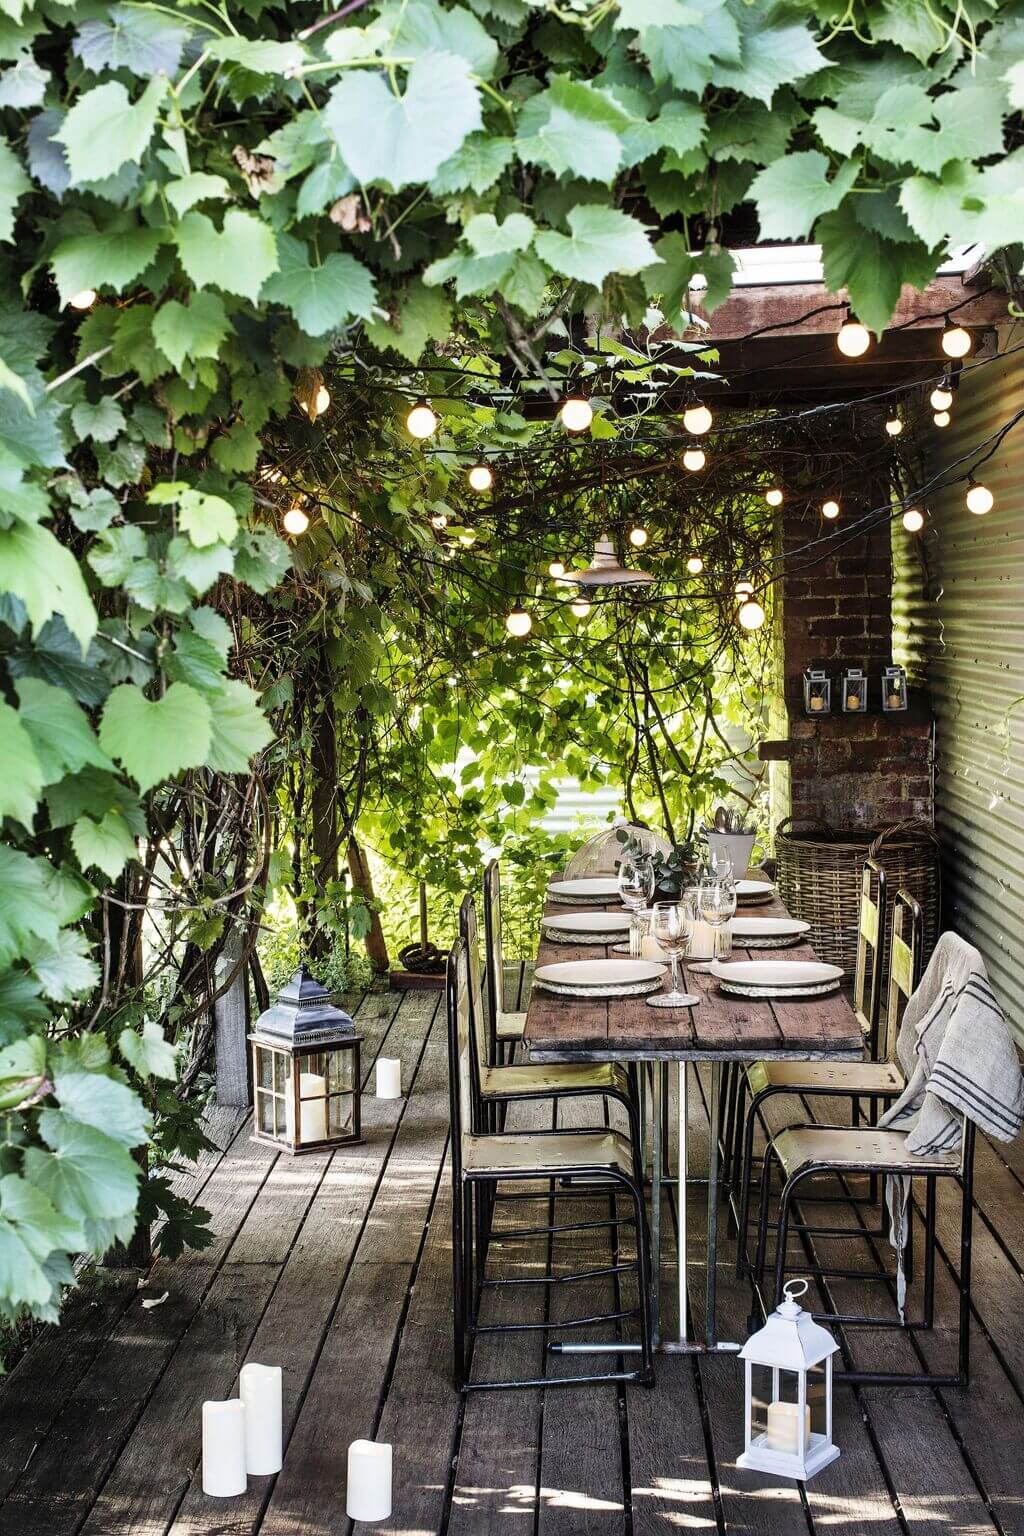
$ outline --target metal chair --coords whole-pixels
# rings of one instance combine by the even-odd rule
[[[641,1168],[629,1139],[611,1129],[483,1134],[474,1129],[479,1117],[471,995],[471,963],[466,941],[460,937],[449,955],[446,982],[450,1087],[454,1330],[453,1370],[456,1388],[461,1391],[585,1384],[606,1381],[654,1382],[649,1303],[650,1271]],[[573,1195],[620,1194],[630,1197],[638,1258],[566,1276],[486,1281],[488,1286],[522,1284],[565,1285],[633,1271],[638,1285],[637,1307],[557,1322],[478,1324],[479,1300],[484,1285],[484,1265],[476,1248],[481,1239],[480,1209],[493,1207],[495,1194],[503,1182],[542,1184],[535,1197],[551,1200],[565,1197],[555,1190],[555,1182],[569,1178],[586,1181]],[[618,1323],[638,1315],[641,1331],[639,1368],[574,1376],[470,1381],[473,1343],[478,1334],[541,1330],[547,1333],[608,1322]],[[559,1231],[573,1230],[573,1224],[562,1224]]]
[[[526,1011],[505,1011],[504,1006],[504,973],[499,862],[495,858],[486,865],[483,885],[486,981],[489,1043],[486,1060],[493,1064],[505,1064],[506,1053],[511,1054],[522,1037],[526,1019]]]
[[[880,1043],[880,1009],[883,942],[887,906],[885,873],[876,862],[865,861],[854,991],[854,1009],[874,1058],[863,1062],[752,1062],[746,1070],[745,1085],[751,1095],[744,1122],[741,1152],[736,1271],[738,1278],[749,1264],[746,1243],[749,1220],[754,1137],[759,1109],[766,1100],[780,1094],[795,1096],[832,1096],[851,1100],[851,1123],[860,1124],[860,1101],[868,1101],[870,1122],[875,1122],[879,1105],[894,1100],[903,1091],[904,1077],[895,1058],[896,1041],[906,1003],[919,980],[923,966],[923,917],[919,904],[903,891],[897,893],[893,909],[883,1060],[874,1059]],[[872,1180],[868,1196],[873,1204],[876,1197],[876,1181]]]

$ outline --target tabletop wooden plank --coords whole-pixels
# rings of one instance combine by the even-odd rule
[[[623,1059],[756,1059],[768,1056],[782,1059],[857,1058],[863,1054],[862,1036],[849,1001],[842,992],[809,1000],[779,1000],[772,1002],[726,997],[707,973],[684,967],[687,988],[703,998],[698,1009],[653,1010],[642,997],[595,1001],[559,998],[534,988],[527,1013],[525,1039],[532,1061]],[[540,935],[536,965],[613,956],[612,946],[561,944]],[[803,944],[784,949],[746,951],[735,945],[735,956],[769,960],[816,959],[812,947]],[[770,904],[741,909],[743,915],[789,916],[777,895]],[[544,915],[567,914],[576,909],[549,900]],[[591,910],[621,910],[617,903],[595,903]]]

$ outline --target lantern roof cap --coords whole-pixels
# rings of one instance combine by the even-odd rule
[[[255,1028],[256,1034],[273,1036],[296,1045],[328,1041],[353,1032],[354,1024],[351,1015],[331,1004],[331,991],[314,978],[304,963],[300,964],[291,978],[280,990],[274,1003],[258,1017]]]
[[[785,1287],[785,1300],[768,1317],[763,1327],[750,1336],[740,1351],[740,1357],[753,1363],[794,1371],[810,1369],[829,1357],[839,1348],[832,1335],[797,1304],[795,1297],[806,1291],[809,1283],[805,1280],[792,1280]]]

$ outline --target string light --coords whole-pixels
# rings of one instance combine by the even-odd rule
[[[918,508],[910,508],[905,511],[902,518],[903,527],[908,533],[918,533],[924,528],[924,515]]]
[[[407,416],[406,423],[407,429],[413,437],[422,441],[432,435],[438,424],[438,418],[426,399],[420,398],[412,406]]]
[[[827,520],[834,520],[838,518],[840,512],[840,508],[837,501],[833,499],[829,499],[824,502],[821,509],[822,516]]]
[[[696,436],[701,436],[709,431],[713,423],[713,416],[709,408],[701,402],[695,400],[684,408],[683,419],[683,425],[686,431]]]
[[[588,430],[592,423],[594,414],[592,404],[582,396],[570,396],[563,401],[558,414],[565,429],[572,433],[581,433]]]
[[[753,583],[746,579],[740,579],[736,581],[734,588],[734,593],[737,598],[743,598],[752,596],[754,591]]]
[[[949,358],[960,359],[967,355],[972,347],[971,334],[962,326],[953,324],[947,316],[941,339],[942,350]]]
[[[703,449],[696,447],[689,447],[682,453],[682,463],[684,468],[691,472],[697,472],[703,469],[706,463],[706,455]]]
[[[89,309],[95,303],[97,296],[96,291],[90,288],[86,288],[72,295],[68,301],[70,307],[82,311]]]
[[[897,416],[893,416],[886,420],[885,429],[888,435],[892,437],[898,436],[902,433],[903,427],[902,420]]]
[[[930,398],[930,404],[935,412],[947,411],[953,402],[953,393],[949,379],[944,377],[931,393]]]
[[[325,385],[321,383],[315,392],[314,403],[315,409],[317,416],[322,416],[330,406],[331,398],[329,391]]]
[[[972,476],[969,480],[965,499],[968,510],[972,513],[979,516],[987,514],[994,505],[994,496],[986,485],[975,482]]]
[[[459,535],[459,543],[465,547],[470,547],[475,543],[476,535],[471,530],[467,530]]]
[[[468,473],[468,482],[471,489],[480,493],[488,491],[493,486],[493,473],[488,465],[481,463],[471,467]]]
[[[766,618],[766,613],[762,604],[755,598],[751,596],[741,606],[738,613],[738,621],[745,630],[754,631],[762,627]]]
[[[282,519],[284,531],[293,536],[301,536],[308,528],[310,522],[308,515],[300,505],[293,505],[286,510]]]
[[[641,526],[634,526],[629,533],[629,541],[632,546],[638,548],[645,546],[648,541],[648,534],[646,529]]]
[[[436,530],[441,531],[447,528],[448,522],[447,515],[443,513],[437,513],[430,517],[431,526]]]
[[[686,568],[690,575],[698,575],[704,570],[704,563],[702,559],[699,555],[693,555],[688,558]]]
[[[848,310],[847,317],[837,335],[837,345],[840,352],[845,356],[852,358],[860,357],[868,350],[871,338],[867,327],[855,319]]]
[[[509,634],[517,638],[522,638],[529,634],[532,627],[532,617],[522,606],[518,604],[508,612],[505,621],[505,627]]]
[[[951,416],[949,410],[944,410],[934,414],[933,420],[935,427],[941,429],[946,427],[950,424]]]
[[[584,618],[588,616],[591,610],[591,603],[582,593],[570,603],[570,610],[575,617],[580,618]]]
[[[564,562],[560,559],[556,559],[551,562],[548,567],[548,572],[551,577],[556,580],[564,577],[566,569]]]
[[[765,499],[768,505],[774,508],[782,505],[784,497],[782,489],[778,487],[773,487],[765,492]]]

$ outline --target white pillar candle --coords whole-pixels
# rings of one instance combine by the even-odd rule
[[[645,934],[641,941],[641,958],[656,961],[665,961],[668,957],[656,939],[650,934]]]
[[[376,1098],[381,1099],[396,1099],[402,1096],[401,1070],[401,1059],[383,1058],[378,1058],[376,1064]]]
[[[302,1071],[299,1078],[301,1102],[300,1113],[301,1145],[305,1145],[325,1140],[327,1135],[326,1079],[321,1075]],[[287,1140],[294,1142],[294,1107],[291,1085],[289,1085],[285,1100]]]
[[[205,1401],[202,1408],[202,1487],[205,1494],[215,1497],[234,1497],[246,1492],[245,1407],[240,1399],[223,1401]]]
[[[777,1400],[769,1404],[767,1412],[767,1428],[766,1439],[767,1447],[773,1450],[794,1454],[798,1453],[798,1407],[796,1403]],[[805,1406],[805,1450],[809,1444],[810,1438],[810,1408]]]
[[[282,1464],[282,1372],[280,1367],[250,1362],[242,1367],[240,1374],[240,1398],[245,1406],[245,1429],[246,1469],[249,1474],[261,1476],[280,1472]]]
[[[381,1443],[365,1440],[357,1440],[348,1447],[346,1510],[349,1519],[372,1522],[388,1519],[392,1511],[392,1446],[388,1443]]]
[[[710,924],[698,917],[693,924],[689,945],[689,953],[691,957],[699,959],[709,959],[715,956],[715,943],[714,932]]]

